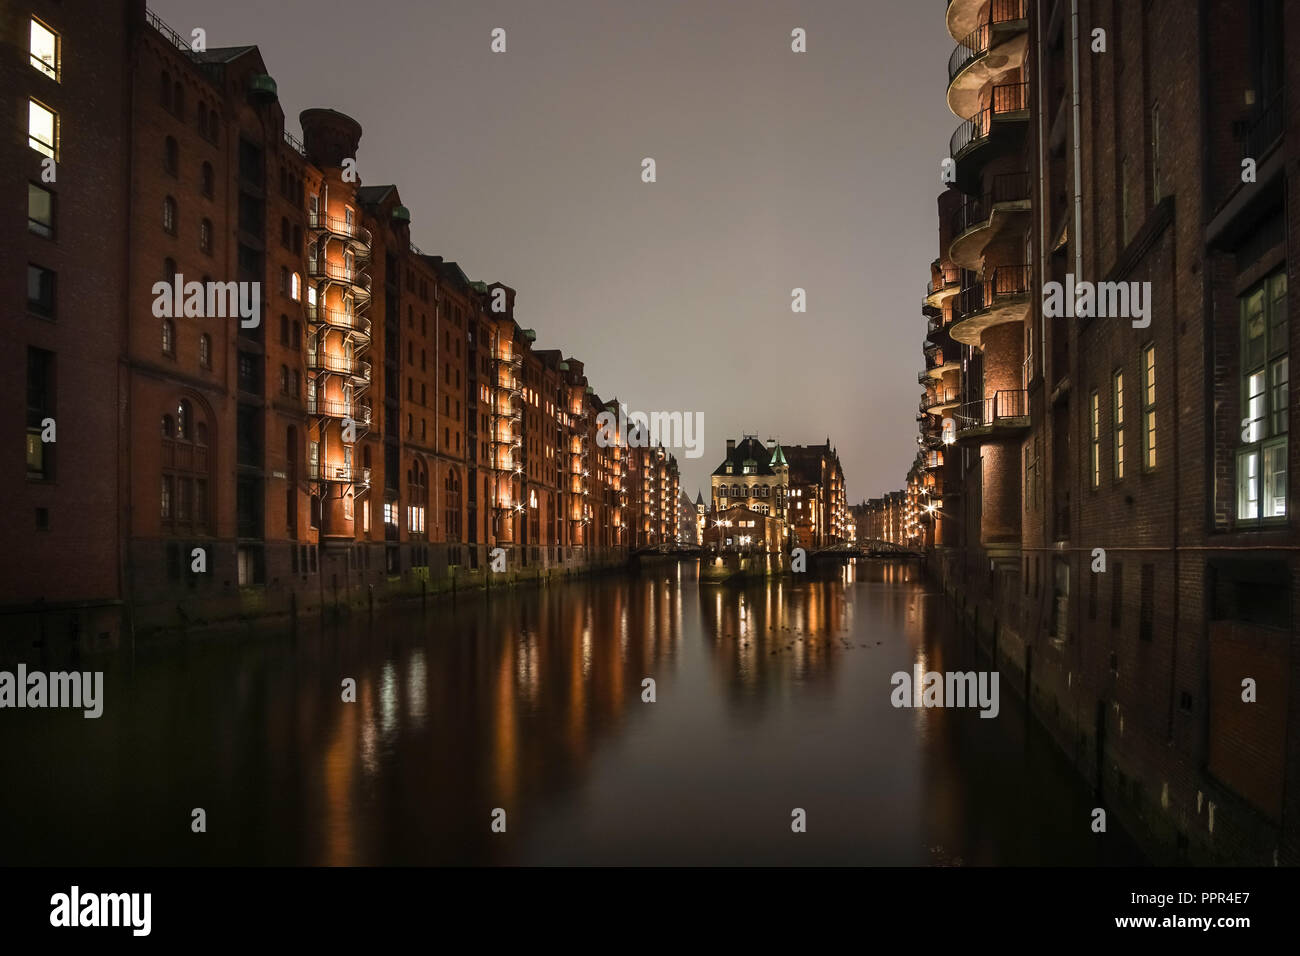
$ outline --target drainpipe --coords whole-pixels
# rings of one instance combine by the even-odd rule
[[[1072,82],[1073,142],[1074,175],[1075,281],[1078,282],[1083,273],[1082,268],[1082,198],[1081,149],[1080,145],[1081,129],[1080,115],[1081,109],[1079,57],[1079,19],[1078,0],[1071,0],[1072,34]],[[1070,289],[1069,294],[1074,297],[1075,289]]]

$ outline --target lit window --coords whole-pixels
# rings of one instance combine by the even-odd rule
[[[32,17],[30,25],[30,61],[32,66],[55,80],[59,80],[59,69],[60,37],[37,19]]]
[[[1116,480],[1123,479],[1125,474],[1125,434],[1124,377],[1122,370],[1117,370],[1113,375],[1114,427],[1114,473]]]
[[[1241,327],[1241,383],[1242,417],[1240,437],[1241,445],[1237,453],[1237,519],[1241,521],[1284,518],[1287,512],[1288,447],[1289,355],[1286,272],[1280,269],[1244,295],[1240,301]]]
[[[164,319],[162,325],[162,350],[165,355],[174,355],[174,324],[171,319]]]
[[[29,100],[29,146],[47,157],[57,159],[58,139],[58,115],[35,100]]]
[[[1148,471],[1156,467],[1156,419],[1155,404],[1156,400],[1155,383],[1155,345],[1148,345],[1142,351],[1143,365],[1143,408],[1144,466]]]
[[[291,298],[296,301],[300,300],[300,289],[301,281],[298,272],[293,272],[291,279]]]

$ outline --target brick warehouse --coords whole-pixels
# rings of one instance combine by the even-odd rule
[[[1286,52],[1300,50],[1300,13],[1277,0],[1126,3],[1096,0],[951,0],[945,18],[956,47],[949,63],[948,103],[961,122],[948,153],[951,186],[939,199],[940,248],[922,310],[928,319],[920,454],[914,468],[939,503],[933,515],[921,510],[932,569],[998,665],[1111,809],[1163,860],[1269,865],[1300,863],[1300,676],[1296,448],[1287,438],[1300,422],[1288,389],[1288,357],[1300,334],[1300,323],[1290,321],[1289,240],[1300,213],[1286,186],[1300,140],[1300,69]],[[1052,283],[1151,283],[1148,316],[1071,309],[1066,318],[1045,315]],[[1247,678],[1257,683],[1255,703],[1241,700]]]
[[[577,359],[534,347],[536,332],[517,323],[513,288],[471,280],[455,262],[421,252],[411,241],[411,217],[395,185],[362,185],[353,169],[363,131],[356,120],[327,108],[303,111],[301,141],[285,128],[275,83],[255,46],[196,50],[135,0],[82,4],[35,0],[4,13],[4,96],[11,125],[4,159],[17,170],[3,242],[8,271],[2,292],[11,306],[6,355],[26,368],[7,387],[26,392],[27,473],[8,471],[6,491],[28,505],[8,533],[25,560],[8,578],[1,601],[12,632],[111,639],[122,624],[145,628],[389,596],[482,582],[491,548],[505,548],[510,577],[534,577],[620,563],[632,548],[678,540],[677,461],[662,448],[599,447],[595,418],[605,407]],[[261,284],[256,321],[204,309],[158,316],[156,283]],[[54,443],[40,440],[49,419],[58,426]],[[202,549],[207,570],[195,571],[194,548]]]

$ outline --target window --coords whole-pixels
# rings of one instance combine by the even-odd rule
[[[290,294],[292,299],[296,301],[300,300],[301,291],[300,293],[301,283],[300,276],[297,272],[293,272],[291,277]]]
[[[170,111],[172,103],[172,86],[169,72],[163,71],[160,76],[159,103],[166,109]]]
[[[211,369],[211,340],[210,335],[206,333],[202,333],[199,338],[198,354],[200,367],[207,369]]]
[[[174,236],[177,232],[177,205],[175,200],[170,195],[164,198],[163,211],[163,225],[164,231]]]
[[[279,376],[280,393],[283,395],[289,395],[289,371],[286,365],[280,365]]]
[[[27,306],[29,311],[48,318],[53,318],[55,313],[56,293],[56,275],[53,271],[33,264],[28,264],[28,279]]]
[[[201,171],[201,191],[204,196],[208,198],[213,198],[214,194],[214,173],[212,165],[206,161],[202,164]]]
[[[1155,347],[1152,343],[1142,350],[1142,365],[1143,409],[1142,413],[1143,435],[1144,468],[1149,471],[1156,467],[1157,457],[1156,428]]]
[[[54,194],[48,190],[34,183],[28,183],[28,227],[29,231],[45,238],[54,238]]]
[[[1113,378],[1114,436],[1114,476],[1117,481],[1123,479],[1125,474],[1125,435],[1124,378],[1123,369],[1114,371]]]
[[[1237,452],[1237,519],[1243,522],[1282,518],[1286,517],[1289,393],[1288,317],[1286,309],[1287,281],[1284,267],[1263,280],[1240,298],[1241,330],[1241,389],[1242,417],[1239,448]]]
[[[58,147],[58,119],[57,114],[32,98],[29,102],[29,146],[41,154],[53,159],[57,159]]]
[[[1100,402],[1099,393],[1095,390],[1090,393],[1090,443],[1091,457],[1090,484],[1093,489],[1098,488],[1100,483]]]
[[[175,329],[173,320],[169,319],[164,319],[162,323],[162,353],[169,356],[174,356],[175,352]]]
[[[46,419],[55,419],[55,353],[32,347],[27,348],[27,422],[26,445],[27,477],[32,480],[53,480],[53,468],[54,443],[42,442]]]
[[[208,255],[212,255],[212,236],[213,226],[210,220],[205,218],[201,220],[199,234],[199,246],[201,251]]]
[[[174,177],[178,175],[179,171],[179,148],[177,142],[174,137],[169,136],[165,138],[164,155],[164,171]]]
[[[1139,636],[1141,640],[1152,641],[1154,634],[1154,604],[1155,582],[1155,564],[1143,564],[1141,567]]]
[[[30,62],[32,67],[57,81],[60,77],[60,37],[42,22],[33,17],[30,23]]]

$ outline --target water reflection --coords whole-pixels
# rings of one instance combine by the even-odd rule
[[[980,720],[976,710],[894,709],[889,702],[892,672],[974,668],[974,649],[954,630],[950,612],[908,564],[861,561],[819,578],[783,580],[742,588],[696,583],[692,569],[673,566],[635,578],[599,578],[543,589],[505,591],[298,632],[247,630],[137,650],[136,657],[105,658],[107,706],[98,722],[63,713],[8,711],[0,725],[2,862],[89,863],[849,863],[882,864],[1096,862],[1133,858],[1119,834],[1100,847],[1087,828],[1085,790],[1004,696],[999,720]],[[207,809],[209,834],[188,833],[190,809]],[[807,808],[809,832],[791,838],[790,810]],[[491,812],[507,810],[507,833],[490,832]],[[345,678],[356,680],[355,704],[340,699]],[[656,702],[642,702],[644,678],[656,681]]]

